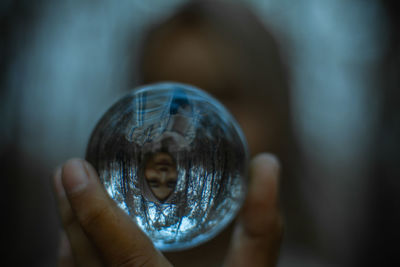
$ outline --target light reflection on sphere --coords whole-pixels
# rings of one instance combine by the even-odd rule
[[[101,119],[92,134],[87,150],[86,158],[96,169],[107,191],[120,207],[128,213],[137,224],[152,240],[157,248],[166,251],[186,249],[200,244],[212,238],[231,222],[242,205],[245,196],[247,180],[246,176],[248,159],[247,145],[243,134],[237,123],[225,108],[216,100],[204,92],[192,86],[176,83],[158,83],[135,89],[112,106]]]

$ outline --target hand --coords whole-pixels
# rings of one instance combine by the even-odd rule
[[[170,262],[155,248],[150,240],[124,211],[120,209],[108,195],[100,183],[95,169],[85,161],[77,159],[71,159],[55,171],[54,178],[54,185],[63,224],[67,238],[63,239],[58,266],[171,266]],[[247,198],[235,227],[230,248],[225,261],[225,266],[275,266],[278,256],[282,234],[282,222],[278,205],[278,182],[279,164],[274,156],[267,154],[261,154],[253,159],[250,168],[251,182]],[[70,252],[65,248],[71,248]]]

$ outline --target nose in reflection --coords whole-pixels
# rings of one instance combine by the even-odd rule
[[[163,152],[157,152],[150,157],[145,166],[145,177],[150,188],[155,197],[161,201],[163,201],[169,197],[175,188],[177,180],[177,174],[176,165],[174,161],[171,156],[167,153]]]

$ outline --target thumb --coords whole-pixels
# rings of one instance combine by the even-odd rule
[[[231,246],[228,256],[225,262],[226,266],[275,266],[278,258],[279,251],[283,230],[282,219],[278,205],[278,188],[279,162],[275,156],[265,153],[257,156],[253,159],[250,167],[251,181],[247,198],[242,210],[241,215],[235,228]]]
[[[95,169],[86,161],[77,159],[73,159],[64,164],[62,175],[62,183],[73,212],[78,222],[89,239],[97,249],[105,263],[114,266],[130,265],[147,266],[170,266],[170,264],[159,251],[155,249],[151,241],[138,227],[129,216],[112,201],[100,183]]]

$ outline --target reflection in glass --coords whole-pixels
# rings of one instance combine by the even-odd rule
[[[148,186],[152,192],[152,196],[149,195],[150,192],[148,190],[144,190],[141,194],[146,194],[148,198],[154,197],[161,201],[166,200],[171,194],[175,187],[177,180],[177,174],[176,165],[172,158],[168,153],[162,152],[158,152],[151,155],[145,164],[145,170],[144,175]]]
[[[207,241],[223,229],[235,216],[243,202],[246,189],[246,172],[248,156],[246,143],[242,133],[236,122],[221,104],[207,94],[191,86],[174,83],[160,83],[147,86],[134,90],[109,109],[96,126],[89,143],[86,157],[96,168],[107,191],[120,207],[126,211],[138,225],[153,241],[160,250],[177,250],[192,247]]]

